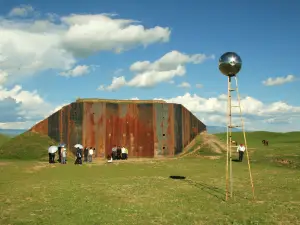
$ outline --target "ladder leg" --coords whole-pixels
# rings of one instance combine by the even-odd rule
[[[241,121],[241,125],[244,139],[246,151],[248,166],[249,173],[251,185],[252,188],[253,200],[255,200],[255,194],[253,180],[251,169],[249,156],[247,142],[245,131],[244,125],[244,121],[242,116],[241,103],[238,87],[238,81],[236,76],[235,75],[236,91],[238,100],[239,110],[240,117]]]

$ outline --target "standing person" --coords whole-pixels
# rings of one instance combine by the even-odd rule
[[[125,148],[125,158],[127,161],[128,157],[128,150],[129,149]]]
[[[58,147],[58,160],[59,164],[61,161],[61,157],[62,147]]]
[[[117,147],[115,144],[112,149],[112,156],[113,160],[116,160],[117,156]]]
[[[124,146],[122,146],[121,150],[122,158],[121,156],[122,160],[124,160],[126,159],[126,150]]]
[[[92,157],[94,153],[94,151],[92,147],[91,146],[89,150],[88,154],[89,152],[88,157],[88,162],[90,162],[91,164],[92,160]]]
[[[242,162],[244,153],[246,149],[244,145],[242,144],[240,144],[237,149],[237,151],[239,154],[239,162]]]
[[[117,160],[120,160],[121,158],[121,148],[119,145],[117,148]]]
[[[61,162],[62,164],[66,164],[66,159],[67,155],[66,148],[62,148],[61,155]]]
[[[88,151],[89,151],[87,147],[85,147],[84,150],[84,162],[87,162],[88,160]]]
[[[49,164],[52,163],[52,156],[50,152],[48,152],[49,158]],[[50,149],[51,145],[51,143],[49,146]]]

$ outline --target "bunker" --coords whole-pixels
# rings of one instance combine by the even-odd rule
[[[31,131],[46,135],[58,142],[66,143],[70,150],[74,152],[73,146],[78,143],[88,147],[96,147],[95,156],[103,158],[112,153],[111,150],[114,145],[123,145],[129,149],[129,157],[171,157],[182,152],[184,148],[200,133],[206,130],[206,126],[195,116],[183,106],[180,104],[167,103],[163,101],[147,100],[119,100],[97,99],[77,99],[76,101],[64,107],[47,118],[38,123],[29,130]]]

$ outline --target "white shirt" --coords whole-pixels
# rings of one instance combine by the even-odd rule
[[[240,146],[242,145],[238,146],[237,151],[237,152],[242,151],[243,153],[246,149],[245,146]]]
[[[89,155],[93,155],[93,149],[89,149]]]
[[[121,151],[122,155],[124,153],[126,153],[126,149],[123,147],[122,146]]]
[[[114,147],[112,149],[113,153],[115,151],[117,151],[117,149],[118,148]]]
[[[66,157],[66,151],[65,148],[62,152],[62,157]]]

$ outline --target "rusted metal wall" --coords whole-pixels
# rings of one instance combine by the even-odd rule
[[[86,147],[92,147],[96,148],[96,157],[105,157],[109,154],[111,154],[111,150],[114,145],[122,145],[127,147],[129,151],[129,157],[155,157],[172,156],[182,152],[183,148],[192,141],[195,136],[202,131],[206,130],[206,126],[184,107],[179,104],[155,103],[133,103],[123,102],[115,103],[98,101],[96,102],[76,102],[64,107],[59,111],[34,126],[31,130],[39,133],[46,134],[58,142],[64,142],[69,146],[69,150],[75,152],[74,145],[80,143]]]
[[[174,155],[174,109],[172,104],[159,103],[155,103],[157,104],[154,104],[153,120],[154,142],[154,155],[155,157],[164,156],[170,156]]]
[[[38,123],[31,128],[30,131],[39,133],[44,135],[48,135],[48,118],[47,118],[43,120]]]
[[[82,128],[82,142],[83,146],[90,148],[91,147],[96,149],[95,154],[96,157],[103,157],[105,156],[105,152],[106,124],[105,116],[106,108],[106,104],[104,103],[96,103],[85,102],[87,103],[82,103],[84,104],[84,108]]]
[[[48,118],[48,136],[57,142],[60,142],[60,129],[59,131],[60,123],[60,111],[57,111]]]
[[[182,126],[183,122],[182,109],[183,109],[182,105],[177,104],[173,104],[174,112],[174,137],[175,141],[174,146],[174,154],[179,154],[183,149],[183,133]]]
[[[70,117],[68,129],[68,135],[69,139],[68,142],[69,150],[71,150],[74,154],[75,152],[75,148],[74,150],[73,146],[78,143],[81,144],[82,142],[82,131],[83,113],[84,115],[83,108],[83,103],[71,103],[69,106],[69,115]]]

